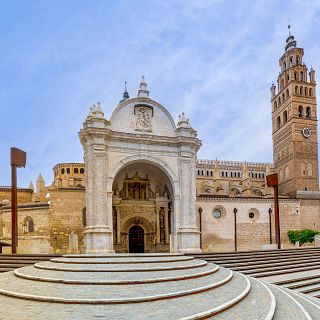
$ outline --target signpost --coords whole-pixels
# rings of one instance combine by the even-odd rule
[[[12,223],[12,254],[16,254],[17,252],[18,240],[17,205],[17,168],[24,167],[25,167],[26,161],[26,152],[23,151],[19,149],[11,147],[10,151],[11,161],[11,176],[12,178],[11,197]]]
[[[274,205],[275,211],[274,209],[275,215],[275,228],[276,242],[278,246],[278,249],[281,249],[280,229],[279,209],[278,190],[278,177],[277,173],[276,173],[266,176],[267,184],[268,187],[273,187],[274,189]]]

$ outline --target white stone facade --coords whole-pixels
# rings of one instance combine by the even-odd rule
[[[85,240],[86,252],[91,253],[113,252],[113,229],[112,210],[114,190],[113,185],[118,174],[132,164],[147,164],[159,168],[166,176],[170,184],[168,188],[173,210],[171,219],[170,252],[200,252],[200,234],[197,226],[196,215],[196,162],[197,152],[201,145],[195,130],[191,128],[183,113],[176,126],[168,111],[158,103],[148,98],[146,84],[142,83],[144,87],[142,96],[124,101],[117,106],[109,121],[105,118],[99,104],[91,109],[79,134],[84,150],[84,157],[86,169],[86,193],[87,225],[85,229]]]

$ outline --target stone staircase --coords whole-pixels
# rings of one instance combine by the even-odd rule
[[[197,257],[244,274],[253,277],[281,286],[287,289],[295,290],[297,292],[309,295],[316,298],[320,298],[320,248],[301,248],[297,249],[292,249],[265,251],[245,252],[239,252],[203,254],[195,255]]]
[[[48,261],[43,261],[8,272],[0,274],[0,318],[4,320],[19,319],[109,319],[254,319],[294,319],[320,319],[320,303],[314,299],[262,281],[204,260],[177,254],[110,254],[108,255],[68,255],[52,258]]]
[[[18,268],[26,266],[32,265],[37,262],[50,260],[49,259],[54,257],[58,257],[59,255],[37,254],[0,254],[0,273],[5,272],[11,271]]]

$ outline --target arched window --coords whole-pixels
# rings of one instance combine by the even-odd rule
[[[293,56],[290,56],[289,61],[289,65],[292,66],[293,62]]]
[[[80,168],[80,174],[84,174],[85,171],[84,168]]]
[[[296,56],[296,64],[297,66],[300,62],[300,60],[299,56]]]
[[[304,94],[303,93],[303,87],[300,87],[300,95]]]
[[[284,171],[283,173],[283,169],[280,169],[280,174],[279,172],[280,180],[281,181],[283,181],[284,176],[283,175]]]
[[[278,104],[280,107],[281,101],[281,99],[279,95],[278,100]]]
[[[86,208],[85,206],[82,210],[82,221],[83,227],[86,227]]]
[[[210,175],[213,176],[213,171],[210,171]]]
[[[277,118],[277,129],[279,129],[281,125],[281,120],[279,115]]]
[[[278,108],[277,107],[277,101],[274,101],[274,109]]]
[[[284,103],[285,99],[285,95],[286,94],[282,93],[282,100]]]
[[[200,175],[200,170],[199,171],[198,169],[197,174]]]
[[[312,163],[309,162],[307,166],[307,172],[308,176],[312,176],[313,172],[313,170]]]
[[[78,168],[74,168],[74,174],[78,174],[79,172]]]
[[[285,178],[289,178],[289,167],[287,164],[285,167]]]
[[[297,80],[297,74],[298,73],[294,72],[294,79]]]
[[[283,65],[283,70],[287,69],[286,68],[286,62],[284,60]]]
[[[290,78],[288,74],[287,77],[287,83],[288,83]]]
[[[61,170],[61,174],[64,174],[65,173],[65,169],[63,167]]]
[[[284,81],[285,80],[281,79],[280,86],[280,90],[283,90],[284,88]]]
[[[301,168],[301,175],[304,176],[306,175],[306,164],[303,162],[302,161]]]
[[[309,91],[309,96],[312,97],[313,95],[312,88],[310,88]]]
[[[311,118],[311,109],[312,108],[308,107],[306,109],[306,116],[307,118]]]
[[[286,123],[288,118],[287,115],[287,111],[286,109],[283,113],[283,122]]]
[[[287,88],[286,93],[286,98],[290,97],[289,96],[289,90]]]
[[[67,168],[66,170],[67,174],[70,174],[70,168]]]
[[[298,86],[295,86],[295,93],[297,96],[298,92]]]
[[[34,232],[34,222],[32,218],[30,217],[26,217],[24,220],[22,228],[23,229],[23,233],[30,233]]]
[[[301,70],[300,75],[300,81],[303,81],[304,77],[303,76],[303,72]]]
[[[307,97],[308,94],[308,90],[306,86],[305,88],[305,94]]]
[[[299,109],[299,117],[303,117],[303,108],[300,104],[298,111]]]
[[[222,171],[222,177],[224,177],[224,171]]]

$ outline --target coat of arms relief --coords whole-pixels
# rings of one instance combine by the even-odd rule
[[[152,131],[152,121],[151,121],[153,114],[153,112],[152,108],[145,106],[135,106],[135,129],[141,131]]]

